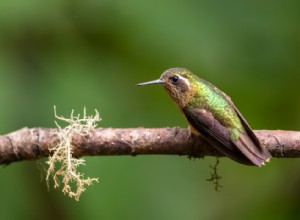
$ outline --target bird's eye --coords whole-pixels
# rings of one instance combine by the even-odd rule
[[[176,74],[175,76],[171,77],[172,82],[174,83],[178,82],[179,78]]]

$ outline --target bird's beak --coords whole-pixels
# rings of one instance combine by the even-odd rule
[[[162,80],[158,79],[156,80],[155,80],[147,82],[137,84],[137,86],[141,86],[155,84],[161,84],[164,82]]]

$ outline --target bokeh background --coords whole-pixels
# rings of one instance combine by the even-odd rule
[[[86,105],[89,114],[93,114],[96,107],[103,118],[99,126],[107,127],[169,127],[173,126],[188,127],[180,113],[160,86],[136,87],[136,83],[156,79],[165,70],[171,67],[185,67],[214,84],[230,95],[254,129],[277,129],[300,130],[300,95],[299,91],[300,69],[300,2],[296,0],[279,1],[239,0],[222,1],[168,0],[141,1],[133,0],[122,1],[94,0],[79,1],[63,0],[48,1],[28,0],[11,0],[0,2],[0,132],[4,134],[25,127],[54,127],[53,105],[57,106],[58,115],[68,116],[73,108],[79,114]],[[87,157],[86,166],[80,169],[87,176],[100,177],[100,183],[89,187],[78,202],[65,196],[59,191],[52,188],[48,192],[45,180],[45,160],[15,163],[0,169],[0,207],[1,219],[150,219],[194,220],[199,219],[300,219],[299,205],[300,187],[300,159],[273,159],[271,163],[262,168],[247,167],[223,158],[218,172],[223,176],[221,192],[215,192],[212,183],[206,181],[210,174],[209,164],[214,164],[214,158],[192,160],[177,156],[139,156],[135,157]]]

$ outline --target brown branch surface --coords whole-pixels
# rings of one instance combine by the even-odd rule
[[[217,152],[202,138],[193,139],[189,137],[189,133],[187,129],[177,128],[128,128],[124,129],[116,128],[96,128],[90,136],[82,136],[76,133],[72,137],[72,142],[74,146],[73,151],[73,156],[75,157],[100,155],[104,156],[113,155],[138,155],[153,154],[176,155],[185,155],[197,157],[212,156],[222,156]],[[48,156],[51,148],[55,146],[60,140],[57,135],[58,129],[40,128],[24,128],[0,137],[0,164],[7,164],[18,161],[27,160],[33,160]],[[279,130],[257,130],[255,132],[261,142],[271,153],[273,157],[282,158],[293,158],[300,157],[300,132]]]

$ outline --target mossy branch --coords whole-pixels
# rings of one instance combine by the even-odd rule
[[[47,163],[49,166],[46,179],[48,183],[52,178],[55,189],[62,183],[62,192],[78,201],[86,186],[90,185],[94,182],[98,182],[98,178],[84,178],[84,174],[80,173],[77,169],[80,165],[85,165],[85,161],[81,156],[90,156],[129,155],[133,156],[147,154],[186,155],[190,157],[194,157],[215,156],[219,157],[223,156],[213,148],[201,137],[190,137],[188,129],[174,128],[129,128],[125,129],[115,128],[96,128],[98,121],[101,121],[97,110],[95,116],[87,116],[84,108],[83,116],[77,115],[72,111],[70,118],[67,118],[57,115],[55,109],[55,117],[61,121],[66,122],[67,126],[62,128],[56,121],[57,128],[24,128],[6,135],[0,136],[0,164],[9,164],[13,162],[25,160],[33,160],[45,157],[49,157]],[[264,147],[270,151],[273,157],[300,157],[300,132],[276,130],[277,131],[261,130],[255,132]],[[216,171],[218,160],[216,165],[212,167],[213,171],[211,179],[215,184],[216,190],[220,189],[219,180],[220,178]]]
[[[84,156],[102,156],[133,155],[131,156],[150,154],[177,155],[183,155],[199,157],[210,156],[223,156],[216,151],[202,138],[195,140],[189,138],[189,130],[180,128],[96,128],[91,130],[89,135],[84,135],[74,132],[71,136],[71,143],[73,146],[73,157],[78,158]],[[0,136],[0,164],[11,164],[9,163],[25,160],[34,160],[51,155],[51,149],[57,145],[60,141],[59,128],[23,128],[19,130],[5,135]],[[300,132],[295,131],[273,130],[256,130],[255,132],[264,147],[268,149],[273,157],[282,158],[300,158]]]

